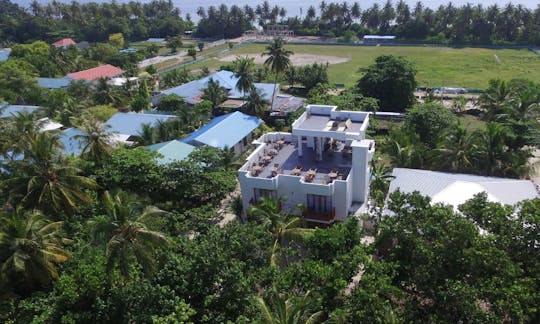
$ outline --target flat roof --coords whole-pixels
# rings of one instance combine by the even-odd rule
[[[378,36],[380,35],[366,35],[362,38],[367,39],[378,39],[387,40],[396,39],[396,36],[390,35]]]
[[[317,115],[311,114],[311,116],[298,125],[297,129],[311,130],[316,131],[322,131],[345,132],[360,132],[363,122],[351,121],[348,127],[345,125],[346,121],[341,119],[339,120],[330,118],[330,116],[326,115]]]

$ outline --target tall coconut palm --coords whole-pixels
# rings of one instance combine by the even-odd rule
[[[83,132],[83,134],[76,135],[75,138],[81,141],[82,147],[82,155],[95,162],[99,163],[110,156],[113,148],[113,134],[108,130],[111,127],[95,119],[86,119],[80,127]]]
[[[473,165],[477,146],[475,142],[475,137],[466,130],[459,121],[454,127],[452,127],[445,132],[440,141],[437,148],[432,152],[434,153],[433,158],[434,168],[438,170],[444,170],[454,172],[465,172],[471,169]]]
[[[485,114],[484,119],[489,121],[497,119],[504,115],[507,112],[509,99],[511,98],[512,92],[507,82],[499,79],[490,80],[488,89],[479,97],[479,102],[481,107],[485,110]]]
[[[154,127],[153,127],[149,124],[141,124],[141,129],[138,133],[137,139],[137,143],[141,145],[149,145],[153,144],[157,142],[157,133]]]
[[[106,241],[107,268],[112,269],[118,267],[120,274],[123,278],[129,277],[130,265],[135,260],[147,275],[154,272],[156,267],[156,262],[155,257],[156,249],[167,245],[169,242],[168,238],[160,232],[149,229],[152,223],[156,223],[156,218],[165,214],[165,212],[154,207],[150,206],[142,209],[124,193],[120,193],[113,196],[106,192],[103,197],[103,203],[105,208],[106,214],[90,221],[90,225],[93,230],[95,237],[102,236]]]
[[[371,198],[375,200],[377,206],[381,206],[383,203],[389,188],[389,183],[391,179],[395,178],[392,174],[391,168],[388,167],[383,161],[379,159],[377,160],[371,160],[371,173],[370,190],[370,194]]]
[[[272,109],[277,85],[277,79],[279,74],[284,72],[291,66],[290,55],[294,54],[293,52],[284,48],[284,40],[280,37],[274,39],[272,43],[266,47],[266,51],[262,53],[262,56],[268,56],[264,63],[265,65],[270,67],[271,70],[274,74],[274,86],[271,103]]]
[[[29,208],[36,208],[52,215],[64,212],[68,215],[72,215],[81,205],[90,203],[92,199],[85,189],[93,190],[99,188],[94,180],[80,175],[82,171],[72,165],[62,157],[59,151],[61,145],[57,137],[49,132],[41,132],[27,139],[28,146],[24,153],[25,159],[21,161],[14,161],[14,175],[2,183],[2,190],[8,193],[11,200],[20,202],[22,206]]]
[[[39,212],[23,213],[20,209],[14,212],[2,215],[0,219],[1,226],[0,231],[0,290],[7,291],[10,287],[16,292],[24,295],[36,288],[45,287],[58,277],[57,265],[67,260],[70,255],[63,247],[69,242],[62,231],[62,222],[50,222]]]
[[[257,305],[261,311],[262,323],[271,324],[299,324],[303,323],[308,324],[322,323],[324,319],[324,312],[322,311],[312,312],[313,306],[309,290],[303,297],[290,297],[285,300],[286,296],[280,295],[273,290],[269,306],[262,297],[257,297]]]
[[[247,99],[247,103],[246,108],[248,114],[259,117],[262,117],[268,105],[268,102],[264,99],[262,94],[260,90],[256,88],[253,88],[253,89],[250,93]]]
[[[104,105],[108,104],[112,104],[117,105],[121,102],[121,95],[118,88],[114,87],[109,84],[109,78],[98,78],[95,88],[94,101],[98,104]]]
[[[271,265],[276,266],[281,265],[281,261],[288,261],[285,259],[280,261],[280,247],[291,241],[301,241],[308,235],[312,233],[312,229],[302,228],[303,222],[301,218],[290,213],[282,213],[282,206],[283,198],[273,199],[271,198],[261,197],[257,204],[250,207],[248,213],[250,217],[254,217],[263,222],[272,235],[273,240],[273,244],[270,261]]]
[[[211,78],[208,82],[206,87],[203,91],[202,99],[210,101],[212,104],[212,113],[215,117],[217,108],[220,104],[226,100],[227,96],[226,90],[220,86],[219,82],[215,81]]]
[[[248,56],[244,57],[237,56],[234,63],[236,67],[234,75],[238,80],[236,85],[236,89],[242,92],[244,101],[246,100],[246,92],[252,91],[254,87],[254,76],[253,72],[254,66],[254,58],[249,58]]]
[[[485,130],[480,130],[474,133],[478,147],[477,155],[478,167],[479,171],[483,169],[483,174],[488,176],[499,175],[503,163],[509,158],[509,154],[507,154],[505,144],[509,135],[509,130],[503,125],[499,123],[494,123],[492,122],[487,124]]]

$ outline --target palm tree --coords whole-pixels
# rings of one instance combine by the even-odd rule
[[[308,291],[303,297],[292,297],[285,299],[286,297],[277,293],[276,291],[272,291],[271,301],[271,305],[268,305],[263,298],[257,297],[257,303],[262,314],[262,323],[271,324],[298,324],[302,323],[309,324],[322,323],[324,318],[324,312],[320,311],[312,313],[311,310],[314,306],[312,301],[310,298],[310,292]]]
[[[474,161],[474,156],[477,146],[475,142],[475,137],[466,130],[459,121],[455,126],[447,130],[439,143],[438,147],[432,152],[436,153],[433,157],[434,167],[437,170],[445,170],[453,172],[463,172],[471,169]]]
[[[165,212],[155,207],[149,206],[142,209],[135,203],[124,193],[120,193],[112,196],[106,191],[102,200],[107,214],[94,218],[89,224],[94,233],[94,237],[102,236],[107,241],[106,246],[107,265],[108,269],[112,269],[118,266],[121,276],[126,279],[129,275],[130,269],[130,264],[134,261],[139,264],[146,274],[150,274],[154,272],[156,267],[155,255],[156,249],[166,245],[170,242],[165,235],[157,231],[150,230],[151,222],[156,222],[156,218],[165,214]]]
[[[29,293],[35,288],[48,286],[52,280],[58,278],[57,265],[67,260],[71,254],[62,248],[69,240],[65,239],[62,229],[63,222],[50,222],[40,212],[22,213],[22,208],[0,217],[1,226],[0,231],[0,289],[6,291],[9,286],[15,291],[24,295]]]
[[[250,93],[247,99],[247,104],[246,109],[248,114],[259,117],[263,116],[264,112],[268,105],[268,102],[264,99],[262,94],[260,90],[256,88],[253,88],[253,89]]]
[[[150,145],[156,143],[157,139],[156,129],[149,124],[141,124],[141,129],[138,133],[137,139],[137,143],[141,145]]]
[[[308,235],[312,233],[312,229],[302,228],[303,222],[301,218],[290,213],[282,213],[282,206],[283,198],[281,197],[276,200],[271,198],[261,197],[256,205],[252,205],[248,212],[248,216],[257,218],[265,224],[272,236],[273,240],[273,244],[270,261],[271,265],[276,266],[280,264],[280,247],[291,241],[301,241]],[[285,264],[287,261],[285,257]],[[301,206],[296,207],[301,208]]]
[[[389,188],[389,183],[391,179],[395,178],[392,174],[391,168],[390,168],[380,159],[376,160],[371,160],[371,171],[370,192],[370,196],[377,202],[377,206],[381,206],[383,203]]]
[[[220,86],[219,82],[215,81],[211,78],[208,82],[206,87],[203,91],[202,99],[210,101],[212,104],[212,113],[215,117],[217,107],[224,101],[226,100],[227,96],[226,90]]]
[[[80,128],[84,133],[73,137],[77,139],[80,139],[83,146],[82,149],[82,155],[97,163],[99,163],[110,156],[113,148],[112,138],[113,134],[108,129],[111,127],[93,118],[84,121]]]
[[[512,92],[506,81],[498,79],[490,80],[488,89],[479,97],[479,102],[481,107],[486,111],[485,114],[484,119],[490,121],[498,118],[504,115],[508,109],[507,105],[512,94]]]
[[[275,93],[275,89],[277,86],[277,79],[279,74],[284,72],[291,66],[291,62],[289,58],[290,55],[294,54],[293,52],[284,48],[284,40],[279,37],[274,39],[272,43],[266,47],[266,51],[262,53],[262,56],[270,56],[265,60],[264,65],[269,66],[275,77],[274,86],[271,103],[271,108],[273,108],[273,105]]]
[[[483,174],[488,176],[497,175],[502,168],[502,165],[509,157],[506,151],[505,144],[509,135],[509,131],[503,124],[491,122],[486,125],[486,129],[477,131],[474,135],[478,146],[477,156],[478,166],[478,170],[483,169]]]
[[[95,91],[94,98],[95,102],[102,105],[111,104],[117,105],[121,100],[121,95],[116,87],[112,86],[108,83],[109,79],[105,78],[99,78],[95,87]]]
[[[238,79],[236,86],[236,90],[243,92],[243,98],[245,102],[246,96],[246,92],[253,90],[254,86],[254,77],[253,73],[254,63],[254,58],[249,58],[248,56],[244,57],[237,56],[234,63],[236,67],[234,76]]]
[[[27,139],[28,146],[24,153],[25,159],[21,161],[14,161],[15,172],[12,177],[4,181],[2,189],[8,193],[11,201],[19,201],[22,206],[29,208],[36,208],[51,214],[65,213],[71,215],[83,204],[87,204],[92,201],[91,197],[84,189],[93,190],[99,188],[94,180],[80,175],[82,171],[72,165],[60,155],[59,150],[61,145],[57,137],[49,132],[41,132]]]

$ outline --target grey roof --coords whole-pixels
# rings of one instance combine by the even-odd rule
[[[4,103],[0,102],[0,118],[6,118],[16,114],[19,113],[25,112],[29,114],[33,113],[39,109],[40,109],[40,106],[22,105],[11,105]]]
[[[164,91],[159,95],[150,99],[150,101],[154,104],[159,101],[159,98],[163,95],[175,94],[183,98],[189,104],[195,104],[201,101],[201,98],[203,91],[207,86],[209,81],[212,80],[219,83],[219,85],[228,90],[228,98],[234,99],[235,98],[242,98],[244,94],[236,89],[236,85],[238,81],[233,72],[223,70],[209,75],[201,79],[192,81]],[[254,87],[259,90],[266,101],[271,101],[271,99],[275,89],[279,89],[278,85],[266,83],[254,83]],[[249,96],[249,92],[245,94]]]
[[[133,136],[138,136],[140,131],[142,131],[142,125],[147,124],[152,126],[156,126],[159,121],[163,121],[167,120],[171,118],[175,118],[178,116],[170,115],[152,114],[130,113],[115,113],[106,123],[106,125],[109,125],[111,131],[116,133]]]
[[[78,129],[74,128],[68,128],[60,133],[59,139],[63,145],[63,153],[67,155],[80,156],[82,152],[83,146],[83,140],[76,136],[81,136],[86,134],[84,132]]]
[[[456,174],[424,170],[399,168],[395,168],[392,174],[395,178],[391,180],[389,191],[390,193],[399,189],[401,192],[410,193],[416,191],[425,196],[429,196],[435,202],[440,202],[452,205],[456,208],[460,204],[471,198],[474,194],[485,191],[488,195],[488,199],[504,204],[513,205],[523,200],[537,198],[538,193],[533,183],[529,180],[523,180],[482,176],[463,174]]]

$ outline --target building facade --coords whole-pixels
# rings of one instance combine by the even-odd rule
[[[303,216],[308,222],[320,224],[329,224],[346,220],[352,213],[366,204],[369,191],[370,165],[375,149],[375,141],[365,139],[365,132],[369,124],[369,112],[338,111],[336,106],[308,105],[305,112],[292,124],[292,133],[267,133],[254,142],[257,147],[238,172],[244,211],[261,197],[284,198],[283,206],[284,210],[293,210],[298,203],[304,206]]]

